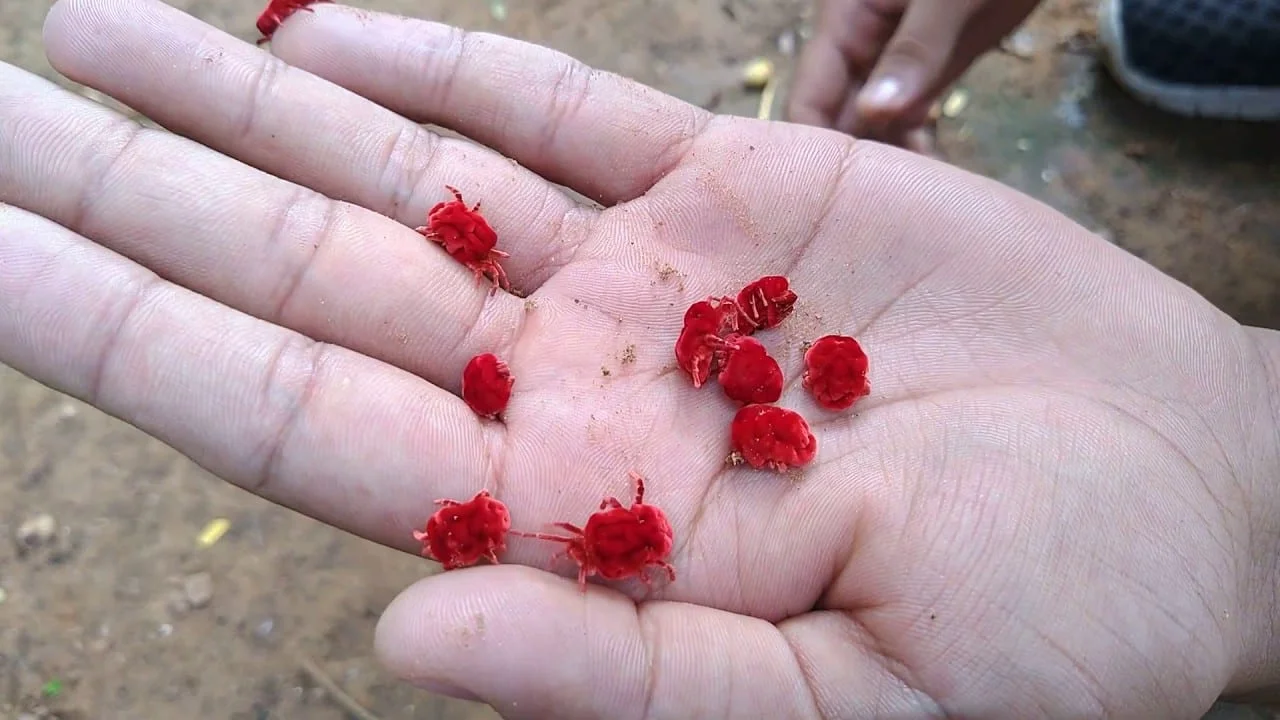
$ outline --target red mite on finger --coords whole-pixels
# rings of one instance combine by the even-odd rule
[[[332,2],[332,0],[271,0],[257,19],[256,27],[263,36],[257,42],[258,46],[268,42],[283,21],[299,10],[314,12],[309,5],[325,2]]]
[[[804,387],[809,390],[816,403],[828,410],[845,410],[860,398],[870,393],[870,384],[867,377],[869,365],[868,357],[854,338],[840,335],[826,335],[813,342],[804,355],[805,370],[802,381]]]
[[[496,249],[497,234],[480,212],[480,202],[469,208],[464,201],[461,192],[452,186],[445,186],[455,199],[438,203],[429,210],[426,226],[416,227],[415,231],[439,245],[453,258],[473,271],[478,283],[488,278],[493,284],[491,295],[499,289],[510,290],[509,279],[499,261],[510,255]]]
[[[511,522],[508,510],[502,502],[490,496],[488,490],[481,490],[470,501],[460,502],[448,499],[435,500],[441,507],[427,521],[424,529],[413,533],[414,539],[422,544],[422,555],[440,563],[445,571],[474,565],[484,558],[495,564],[499,563],[498,554],[504,552]]]
[[[497,419],[505,410],[509,401],[514,381],[507,364],[491,353],[484,353],[472,357],[463,370],[461,388],[462,398],[475,413],[489,419]]]
[[[555,527],[568,531],[570,536],[512,531],[514,535],[563,543],[566,549],[556,557],[567,556],[579,565],[579,589],[585,593],[588,577],[594,574],[611,581],[637,577],[647,586],[651,585],[648,569],[655,567],[665,571],[670,581],[675,581],[675,568],[666,561],[673,547],[673,530],[664,513],[658,507],[643,503],[645,490],[643,477],[633,471],[628,475],[636,484],[636,494],[632,506],[626,507],[615,497],[607,497],[600,503],[600,509],[589,517],[584,528],[568,523],[556,523]]]
[[[734,452],[755,469],[767,467],[783,473],[791,468],[807,465],[816,456],[817,442],[803,416],[793,410],[769,404],[753,404],[742,407],[735,416],[731,425],[731,444]]]

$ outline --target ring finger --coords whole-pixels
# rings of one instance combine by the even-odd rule
[[[472,274],[408,227],[361,207],[338,201],[251,168],[190,141],[168,133],[141,128],[109,110],[14,67],[0,63],[0,125],[12,131],[0,134],[0,200],[42,215],[152,269],[161,276],[256,317],[291,328],[318,340],[339,344],[406,369],[441,387],[457,391],[462,366],[473,353],[503,347],[514,337],[524,310],[518,298],[501,293],[491,296]]]

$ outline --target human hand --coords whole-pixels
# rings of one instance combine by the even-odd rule
[[[403,551],[438,497],[467,498],[483,486],[505,501],[522,531],[585,518],[602,496],[629,493],[628,469],[640,471],[676,529],[676,582],[589,589],[543,571],[555,547],[514,538],[502,565],[441,573],[410,587],[383,613],[376,644],[389,669],[424,688],[487,701],[508,717],[1052,717],[1195,716],[1225,687],[1237,692],[1276,681],[1269,633],[1275,504],[1266,491],[1277,469],[1273,376],[1280,342],[1236,325],[1192,292],[1056,214],[999,185],[899,151],[813,128],[716,116],[534,45],[327,4],[288,20],[272,42],[282,61],[152,0],[62,0],[45,26],[48,55],[59,70],[138,109],[181,136],[139,130],[100,107],[7,65],[0,73],[0,360],[143,428],[231,482],[326,522]],[[800,342],[830,330],[859,336],[872,358],[872,393],[849,414],[821,414],[793,382],[782,400],[812,419],[820,452],[799,480],[724,465],[730,402],[669,369],[680,319],[688,302],[776,271],[789,274],[802,302],[773,347],[790,378],[797,376]],[[488,289],[412,231],[448,182],[485,206],[525,300]],[[483,350],[508,358],[518,383],[503,426],[480,422],[456,396],[462,364]],[[404,117],[454,128],[499,152],[436,136]],[[601,201],[604,211],[578,206],[548,179]]]
[[[968,69],[976,58],[987,51],[1025,19],[1039,0],[820,0],[814,34],[801,51],[788,108],[789,120],[899,145],[924,154],[932,151],[932,137],[926,127],[929,108],[940,93]]]

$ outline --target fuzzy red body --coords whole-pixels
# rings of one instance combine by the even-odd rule
[[[506,363],[490,352],[474,356],[464,368],[462,377],[461,390],[462,397],[471,409],[479,415],[491,419],[497,419],[505,410],[510,398],[514,380]]]
[[[774,405],[754,404],[744,406],[736,413],[731,425],[731,443],[733,448],[748,464],[757,469],[767,467],[781,472],[808,464],[816,456],[817,442],[806,420],[798,412]]]
[[[845,410],[860,398],[870,393],[870,384],[867,376],[869,365],[868,357],[856,340],[850,336],[828,335],[818,339],[809,347],[804,356],[805,370],[802,381],[804,386],[811,394],[818,405],[829,410]]]
[[[497,234],[480,212],[480,202],[471,207],[466,206],[460,191],[453,187],[445,186],[453,195],[455,199],[438,203],[429,210],[426,226],[414,228],[423,236],[439,245],[453,258],[473,271],[479,283],[488,278],[493,284],[492,293],[500,288],[510,290],[509,280],[499,261],[510,255],[496,249]]]
[[[778,326],[792,313],[797,297],[796,293],[790,289],[788,279],[784,276],[764,276],[750,283],[739,292],[736,302],[741,314],[741,331],[745,334],[751,334],[757,329],[770,329]]]
[[[722,338],[737,331],[739,312],[734,300],[727,298],[711,298],[693,303],[685,313],[682,330],[677,340],[675,351],[678,365],[689,375],[695,388],[700,388],[710,376],[719,372],[726,358]]]
[[[648,586],[651,582],[648,572],[651,567],[665,571],[671,581],[675,580],[675,568],[666,561],[673,547],[673,530],[664,513],[655,506],[644,503],[644,478],[631,471],[630,476],[636,483],[636,495],[630,507],[625,506],[615,497],[607,497],[601,502],[600,509],[589,517],[583,528],[566,522],[554,525],[570,533],[568,537],[541,533],[512,533],[518,535],[562,543],[566,546],[563,552],[579,566],[578,582],[585,593],[588,577],[595,575],[608,580],[619,580],[636,577]]]
[[[484,558],[497,565],[499,554],[505,551],[507,535],[511,526],[510,514],[504,504],[491,496],[486,490],[481,490],[471,500],[464,502],[442,499],[435,502],[442,507],[427,520],[424,530],[413,532],[414,539],[422,544],[422,555],[440,563],[445,571],[473,565]]]
[[[726,358],[717,380],[727,396],[731,399],[743,404],[773,403],[780,399],[784,382],[782,371],[775,359],[771,357],[763,344],[753,338],[733,333],[725,340]]]
[[[282,22],[294,13],[300,10],[314,12],[309,5],[325,2],[332,2],[332,0],[271,0],[257,19],[256,27],[263,37],[258,40],[256,44],[261,45],[269,41]]]

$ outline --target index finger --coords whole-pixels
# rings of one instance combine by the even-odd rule
[[[45,27],[46,51],[54,68],[73,80],[107,93],[167,128],[268,173],[335,198],[368,208],[412,227],[424,225],[428,207],[449,197],[445,185],[458,186],[468,201],[484,200],[486,218],[501,234],[501,250],[511,254],[504,266],[518,287],[532,292],[568,257],[565,248],[584,239],[594,214],[545,181],[490,149],[459,139],[442,137],[358,95],[289,66],[261,50],[157,0],[59,0],[50,12]]]
[[[296,13],[273,35],[271,52],[290,63],[352,90],[414,120],[450,128],[510,156],[541,175],[607,206],[639,197],[680,162],[713,115],[693,105],[629,79],[588,66],[563,53],[533,44],[487,33],[471,33],[443,24],[327,4],[314,6],[314,13]]]

